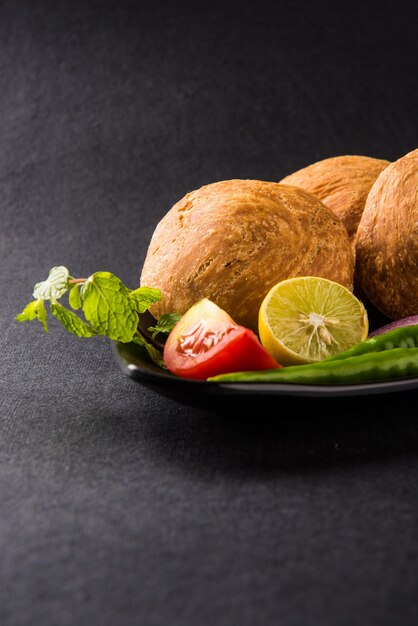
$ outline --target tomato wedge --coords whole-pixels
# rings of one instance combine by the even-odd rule
[[[165,344],[164,351],[164,361],[169,371],[181,377],[205,380],[209,377],[223,373],[242,371],[251,371],[276,368],[281,367],[271,354],[265,349],[254,332],[247,328],[236,324],[226,312],[210,300],[205,298],[193,305],[182,317],[173,328]]]

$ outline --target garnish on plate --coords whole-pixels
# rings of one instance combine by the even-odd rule
[[[126,287],[116,275],[106,271],[99,271],[86,278],[73,278],[65,266],[56,266],[50,270],[47,279],[35,285],[33,292],[33,299],[15,319],[20,322],[38,319],[48,333],[48,303],[50,313],[57,318],[66,330],[79,337],[91,337],[97,335],[107,336],[111,340],[123,342],[133,342],[144,347],[153,361],[161,367],[165,368],[161,350],[162,343],[156,341],[157,335],[167,335],[180,317],[173,313],[157,320],[147,312],[150,305],[162,299],[160,289],[143,286],[133,290]],[[140,323],[142,316],[149,322],[149,329]],[[63,305],[61,299],[67,295],[68,306]]]
[[[181,316],[174,313],[162,315],[158,320],[148,309],[162,298],[160,289],[144,286],[131,290],[116,275],[105,271],[99,271],[86,278],[74,278],[63,265],[51,269],[46,280],[36,284],[33,291],[33,298],[15,318],[19,322],[37,320],[48,333],[48,313],[52,314],[67,331],[79,337],[105,336],[114,341],[137,344],[143,347],[155,364],[179,376],[204,379],[214,382],[279,382],[317,384],[350,384],[392,380],[418,375],[418,324],[398,322],[398,326],[389,330],[384,327],[379,336],[368,336],[363,325],[364,335],[347,350],[338,350],[331,356],[312,363],[293,365],[281,363],[252,331],[235,323],[228,313],[207,299],[199,301]]]
[[[177,376],[204,380],[211,376],[223,373],[246,370],[272,369],[282,367],[262,344],[256,334],[251,330],[241,325],[236,324],[229,314],[207,298],[203,298],[189,308],[172,330],[164,346],[164,360],[168,369]]]

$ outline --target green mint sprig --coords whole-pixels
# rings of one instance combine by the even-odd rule
[[[175,313],[168,313],[170,314],[165,314],[160,317],[157,324],[153,326],[148,326],[148,331],[152,333],[151,336],[152,339],[155,339],[158,334],[161,333],[169,334],[169,333],[180,318],[180,315]]]
[[[161,367],[165,367],[162,355],[138,330],[139,317],[154,303],[161,299],[161,293],[159,289],[144,286],[133,290],[126,287],[118,277],[111,273],[103,271],[97,272],[86,278],[73,278],[66,267],[58,266],[51,269],[47,279],[35,285],[33,293],[34,298],[15,319],[20,322],[37,319],[42,323],[44,330],[48,332],[47,318],[48,314],[46,303],[49,303],[49,311],[62,325],[66,330],[79,337],[106,336],[112,340],[123,342],[133,342],[142,346],[146,349],[151,359]],[[180,317],[175,314],[163,315],[155,326],[148,328],[153,338],[159,333],[169,333]],[[68,299],[68,306],[63,305],[60,301],[66,294]],[[74,311],[83,313],[84,319]]]

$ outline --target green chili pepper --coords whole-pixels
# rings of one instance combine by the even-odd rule
[[[297,383],[318,385],[325,384],[351,384],[381,381],[418,376],[418,348],[394,348],[388,350],[357,355],[338,360],[328,359],[311,364],[282,367],[277,369],[246,372],[240,372],[218,375],[207,380],[214,382],[238,382]]]
[[[368,339],[357,344],[348,350],[339,353],[325,359],[326,361],[344,359],[353,356],[357,356],[368,353],[394,349],[395,348],[414,348],[418,347],[418,325],[411,325],[397,328]]]

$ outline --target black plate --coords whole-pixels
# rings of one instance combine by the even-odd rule
[[[418,377],[371,383],[339,385],[315,385],[280,383],[218,383],[188,379],[177,377],[153,364],[143,348],[135,344],[112,342],[112,348],[115,356],[123,372],[130,378],[148,387],[161,394],[188,404],[197,404],[201,406],[228,401],[246,403],[253,400],[257,402],[282,397],[305,399],[326,398],[361,398],[365,396],[376,398],[385,397],[389,394],[404,392],[410,392],[418,390]]]

